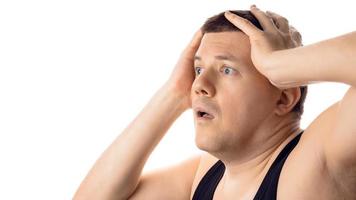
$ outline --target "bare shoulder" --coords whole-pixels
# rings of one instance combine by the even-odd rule
[[[195,175],[195,176],[191,189],[191,194],[190,198],[191,200],[197,187],[199,183],[203,177],[207,172],[219,159],[206,152],[205,152],[201,155],[201,159]]]
[[[284,199],[288,197],[294,197],[297,199],[341,199],[341,197],[345,197],[338,183],[330,172],[326,159],[324,146],[330,134],[332,133],[337,115],[338,102],[336,102],[316,117],[312,123],[306,128],[297,145],[288,157],[282,169],[279,181],[278,198],[276,199]],[[297,190],[294,188],[298,186]]]
[[[355,146],[356,140],[356,125],[355,121],[356,113],[356,89],[351,86],[347,92],[341,100],[335,103],[323,112],[312,122],[308,128],[308,134],[306,134],[302,141],[301,146],[306,146],[309,144],[315,145],[311,149],[319,153],[317,160],[322,161],[323,164],[321,169],[328,173],[330,179],[334,182],[335,186],[346,199],[356,199],[356,193],[355,189],[356,185],[356,150]]]
[[[158,199],[157,200],[163,199],[178,200],[185,200],[189,198],[193,181],[201,159],[202,155],[194,155],[187,159],[170,166],[158,169],[152,170],[147,172],[142,175],[135,191],[129,198],[131,200]]]

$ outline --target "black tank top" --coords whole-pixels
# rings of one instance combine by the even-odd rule
[[[263,180],[253,200],[276,200],[278,182],[281,171],[285,161],[290,153],[298,143],[301,136],[304,131],[300,132],[294,139],[289,142],[279,154],[271,166]],[[202,179],[199,184],[193,196],[193,200],[212,200],[215,190],[223,175],[225,171],[225,166],[221,160],[219,160],[211,167]]]

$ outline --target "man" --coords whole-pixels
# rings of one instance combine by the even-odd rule
[[[137,117],[109,147],[95,164],[75,194],[74,199],[252,199],[356,199],[356,126],[354,122],[356,110],[356,59],[353,55],[356,50],[356,32],[311,45],[299,47],[301,41],[298,33],[290,29],[287,19],[272,13],[265,13],[252,5],[251,10],[252,16],[247,16],[246,12],[226,12],[224,16],[236,27],[234,31],[229,28],[214,32],[204,32],[207,22],[183,52],[168,82],[159,90]],[[141,175],[143,167],[150,154],[172,124],[183,111],[193,107],[196,132],[196,145],[207,153],[193,158],[168,168]],[[304,131],[300,129],[299,122],[306,91],[304,85],[321,81],[336,81],[345,83],[351,86],[343,99],[331,106],[313,121]],[[253,22],[253,15],[260,23]]]

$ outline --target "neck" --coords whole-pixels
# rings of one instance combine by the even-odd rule
[[[273,162],[286,145],[302,131],[299,127],[299,120],[282,119],[279,123],[275,124],[274,128],[268,129],[264,128],[264,133],[258,133],[264,136],[251,141],[255,142],[247,146],[253,146],[248,151],[244,151],[245,155],[244,157],[235,157],[234,159],[230,156],[226,160],[222,155],[221,159],[226,168],[225,173],[221,181],[223,191],[227,194],[231,191],[235,194],[238,193],[245,194],[249,190],[253,190],[250,192],[255,192],[262,181]],[[235,154],[239,156],[243,154]],[[239,192],[236,191],[238,187]]]

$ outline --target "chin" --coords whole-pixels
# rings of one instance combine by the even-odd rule
[[[205,132],[206,133],[201,133],[197,132],[196,135],[195,139],[195,143],[198,148],[203,151],[210,152],[215,152],[217,149],[219,145],[218,146],[218,141],[213,137]]]
[[[208,139],[207,135],[203,135],[201,132],[200,134],[197,130],[195,137],[195,143],[197,147],[201,150],[206,151],[208,150],[208,146],[210,145],[208,145],[209,141],[208,142],[209,138]]]

